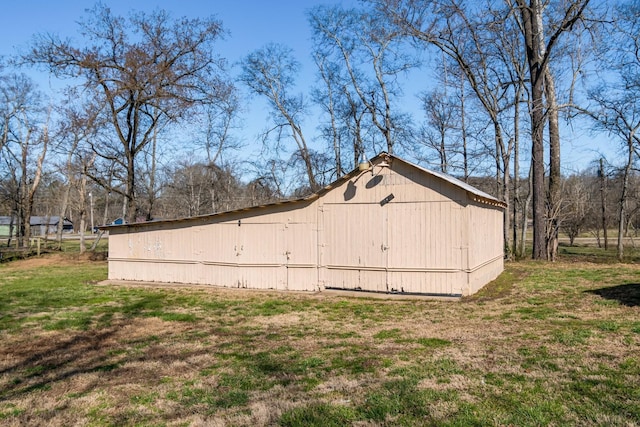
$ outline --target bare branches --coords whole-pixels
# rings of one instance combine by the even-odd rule
[[[78,79],[94,100],[93,104],[105,106],[101,111],[111,128],[111,137],[103,144],[93,144],[94,151],[105,159],[118,161],[123,157],[123,165],[127,171],[127,192],[130,221],[138,216],[136,204],[136,158],[154,139],[158,130],[168,123],[178,121],[190,115],[199,106],[216,103],[231,96],[233,88],[223,77],[224,61],[215,55],[213,45],[223,34],[221,23],[214,19],[184,19],[173,21],[166,12],[161,10],[148,14],[140,13],[131,15],[128,19],[113,15],[106,6],[99,4],[90,10],[86,18],[80,25],[86,44],[78,48],[69,40],[61,40],[51,35],[40,35],[31,53],[23,58],[29,63],[46,65],[56,76]],[[113,137],[119,142],[114,144]]]
[[[402,93],[396,82],[399,75],[417,66],[418,60],[407,53],[405,41],[400,32],[385,19],[374,10],[356,9],[347,9],[337,6],[332,7],[318,6],[309,13],[309,19],[314,35],[316,55],[329,59],[340,68],[341,72],[337,76],[354,92],[351,101],[356,100],[366,111],[374,128],[383,137],[387,152],[393,152],[395,143],[403,141],[402,129],[408,126],[393,99]]]
[[[45,158],[49,149],[50,137],[49,132],[50,110],[44,111],[41,101],[41,95],[31,80],[23,74],[11,74],[0,77],[0,126],[2,137],[0,141],[0,158],[4,164],[2,170],[0,188],[9,202],[12,216],[17,219],[17,235],[19,245],[27,244],[30,233],[29,221],[34,204],[34,197],[42,179]]]
[[[246,56],[242,63],[243,72],[240,78],[254,93],[263,96],[268,102],[272,110],[273,119],[276,123],[276,128],[279,133],[276,139],[277,143],[281,141],[283,136],[282,132],[288,129],[287,135],[295,141],[297,150],[294,154],[298,154],[304,163],[309,185],[314,192],[319,186],[316,180],[316,173],[308,145],[301,127],[301,123],[305,116],[307,107],[302,95],[290,93],[300,66],[298,61],[294,59],[291,49],[277,44],[269,44],[264,47]],[[270,134],[269,130],[263,134],[266,138]],[[281,124],[277,124],[281,120],[285,122]]]

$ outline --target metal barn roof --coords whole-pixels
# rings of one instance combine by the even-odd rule
[[[197,219],[204,219],[242,212],[246,212],[263,209],[269,207],[293,204],[312,201],[322,196],[336,187],[362,173],[363,171],[358,168],[341,177],[316,192],[300,198],[283,200],[271,203],[202,215],[190,217],[174,219],[160,220],[129,224],[121,224],[105,225],[98,228],[103,229],[111,229],[121,227],[136,227],[190,221]],[[464,190],[473,196],[475,201],[506,209],[506,203],[484,192],[461,180],[449,175],[427,169],[385,152],[382,152],[370,160],[370,165],[376,165],[385,161],[397,162],[402,162],[424,173],[445,181]]]

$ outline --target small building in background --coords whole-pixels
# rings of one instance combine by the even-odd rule
[[[58,229],[58,225],[61,220],[60,216],[32,216],[30,222],[32,236],[43,236],[47,234],[56,234]],[[73,223],[66,218],[62,218],[63,224],[63,233],[73,233]]]
[[[46,234],[56,234],[60,220],[60,216],[33,216],[30,218],[31,236],[43,236]],[[17,218],[8,216],[0,216],[0,237],[5,238],[16,236]],[[73,223],[66,218],[63,218],[63,233],[73,233]]]
[[[240,288],[316,291],[331,289],[396,294],[458,297],[473,294],[502,272],[504,259],[503,226],[504,203],[451,176],[427,170],[389,154],[383,153],[320,191],[304,198],[192,218],[109,226],[109,280],[204,284]]]

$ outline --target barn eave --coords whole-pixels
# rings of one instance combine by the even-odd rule
[[[335,188],[352,179],[369,172],[373,173],[374,168],[382,164],[389,167],[394,162],[400,162],[417,169],[428,175],[438,178],[464,190],[470,195],[470,199],[476,202],[504,209],[508,207],[506,203],[452,176],[424,168],[388,153],[382,152],[370,160],[367,168],[358,167],[317,191],[301,198],[290,199],[210,214],[182,218],[163,220],[157,220],[130,224],[104,225],[97,228],[107,231],[111,230],[143,228],[154,225],[165,224],[174,224],[207,221],[211,219],[241,213],[256,212],[279,206],[295,205],[314,201]]]

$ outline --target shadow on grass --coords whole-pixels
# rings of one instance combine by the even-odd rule
[[[630,284],[626,284],[615,286],[586,291],[585,292],[594,294],[608,300],[616,300],[621,304],[626,306],[633,307],[640,306],[640,283],[632,283]]]
[[[13,356],[19,361],[0,370],[0,375],[10,375],[14,377],[12,383],[0,392],[0,403],[37,390],[49,390],[52,384],[79,374],[95,371],[104,371],[112,369],[103,358],[92,357],[90,363],[82,363],[78,361],[88,354],[97,352],[103,342],[112,336],[115,330],[111,330],[99,333],[91,332],[83,332],[56,343],[44,342],[35,343],[32,348],[17,348],[5,350],[10,354],[15,350],[18,354]]]
[[[82,395],[101,385],[105,386],[109,381],[121,382],[125,381],[152,384],[160,379],[147,372],[135,372],[125,365],[130,362],[137,362],[144,360],[150,364],[160,362],[168,364],[185,356],[177,351],[148,352],[147,347],[154,343],[169,339],[172,335],[170,331],[164,334],[132,338],[122,337],[122,329],[130,325],[126,320],[105,330],[69,331],[65,340],[56,335],[51,337],[44,335],[27,343],[0,350],[0,358],[16,361],[6,365],[0,369],[0,376],[7,376],[12,379],[7,386],[0,390],[0,403],[18,399],[35,391],[45,391],[64,381],[90,373],[102,374],[84,383],[82,387],[74,390],[75,394]],[[194,356],[205,354],[205,350],[188,354]]]

